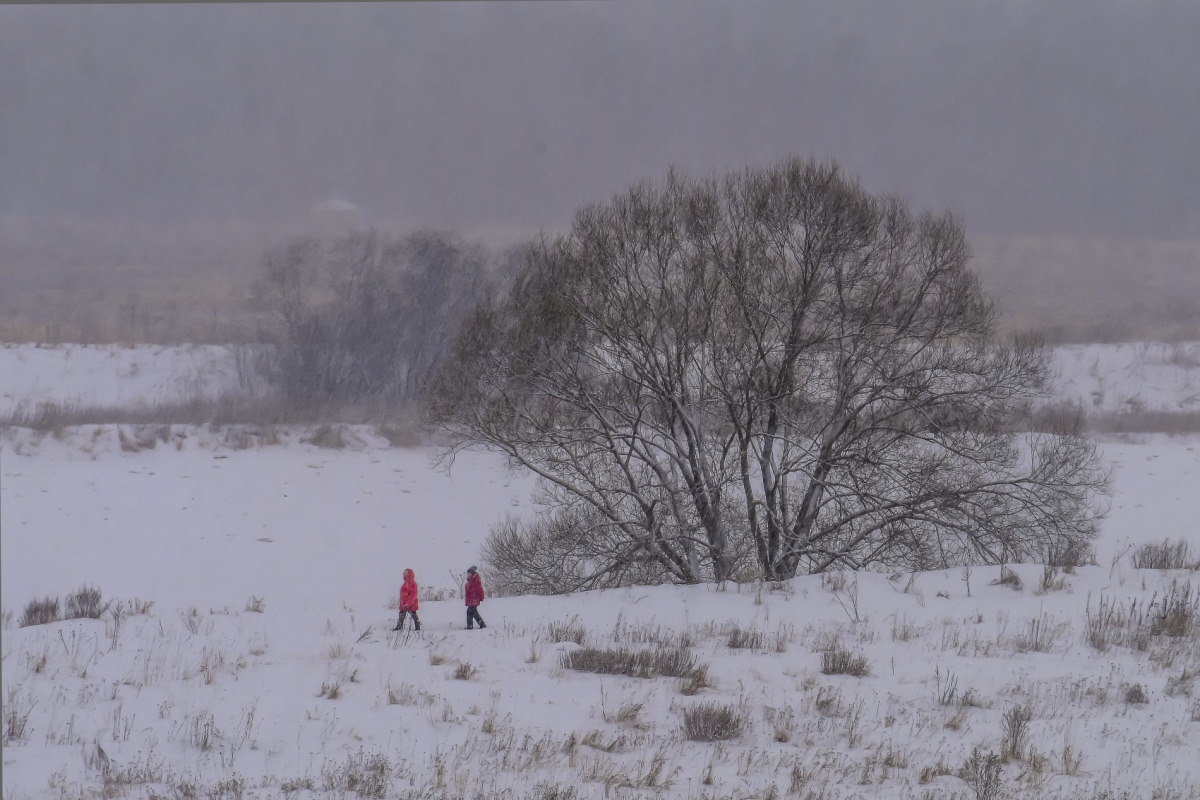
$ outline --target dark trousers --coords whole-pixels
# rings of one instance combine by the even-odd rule
[[[399,613],[399,618],[395,630],[400,630],[402,627],[405,619],[405,615],[411,615],[416,632],[421,630],[421,624],[416,611],[402,609]]]
[[[486,625],[479,613],[477,605],[467,606],[467,623],[466,627],[469,629],[473,627],[473,622],[478,622],[479,628],[486,628]]]

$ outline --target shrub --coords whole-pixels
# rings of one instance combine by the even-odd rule
[[[821,671],[825,674],[846,674],[858,677],[862,677],[868,675],[870,671],[868,662],[865,656],[853,653],[841,647],[837,647],[822,653],[822,664]]]
[[[540,783],[534,788],[533,793],[527,796],[525,800],[575,800],[578,795],[576,788],[571,786],[563,786],[558,784]]]
[[[1115,644],[1143,651],[1149,647],[1151,636],[1148,606],[1132,599],[1128,606],[1124,607],[1114,600],[1101,596],[1094,611],[1091,606],[1090,601],[1086,610],[1087,618],[1087,642],[1100,651],[1106,651],[1110,645]]]
[[[1173,582],[1161,601],[1152,601],[1151,608],[1158,606],[1151,619],[1150,630],[1151,635],[1163,635],[1173,637],[1186,637],[1195,629],[1197,618],[1200,617],[1200,594],[1196,593],[1191,582]]]
[[[1049,652],[1054,639],[1055,631],[1050,622],[1049,618],[1043,615],[1030,620],[1025,635],[1018,637],[1017,648],[1019,652]]]
[[[5,699],[3,715],[3,743],[7,745],[24,741],[27,737],[29,732],[29,720],[35,701],[22,694],[20,687],[15,685],[8,688],[7,695]]]
[[[662,677],[693,678],[705,667],[698,662],[689,649],[660,647],[635,651],[624,649],[599,649],[586,647],[561,654],[560,664],[563,668],[602,674],[615,674],[646,678]]]
[[[706,665],[701,665],[691,674],[684,677],[681,681],[679,688],[680,693],[687,696],[692,696],[698,694],[704,689],[710,687]]]
[[[544,515],[532,520],[507,519],[493,526],[484,544],[483,557],[495,595],[549,595],[564,594],[583,589],[615,588],[624,586],[661,584],[668,578],[661,565],[651,559],[631,556],[626,543],[610,523],[592,512],[571,510]]]
[[[1004,585],[1009,586],[1018,592],[1022,587],[1022,583],[1018,574],[1005,565],[1001,565],[999,578],[991,582],[991,585]]]
[[[72,619],[83,618],[98,619],[107,611],[110,604],[101,604],[102,593],[98,588],[85,585],[71,594],[67,596],[65,619]]]
[[[348,444],[344,427],[340,425],[332,425],[326,424],[320,426],[309,436],[301,441],[326,449],[344,449]]]
[[[1148,703],[1148,699],[1143,688],[1140,684],[1133,684],[1126,687],[1124,695],[1124,699],[1127,704],[1143,704]]]
[[[55,597],[47,597],[31,601],[27,604],[20,622],[20,627],[52,623],[59,621],[59,599]]]
[[[977,800],[997,800],[1000,795],[1002,772],[1002,765],[1000,757],[994,753],[983,754],[975,747],[971,756],[963,765],[958,774],[974,791]]]
[[[762,632],[742,628],[735,624],[731,629],[729,633],[727,643],[729,648],[734,649],[748,649],[759,650],[763,648],[764,642],[764,636]]]
[[[745,726],[744,717],[735,706],[710,703],[703,703],[690,709],[684,710],[684,734],[688,740],[707,742],[728,740],[740,736]]]
[[[570,641],[582,646],[586,638],[586,630],[576,618],[568,622],[550,622],[547,627],[547,635],[550,641],[557,643]]]
[[[1001,746],[1001,756],[1006,759],[1020,759],[1025,747],[1025,743],[1028,733],[1028,725],[1032,718],[1032,710],[1026,706],[1014,706],[1003,715],[1004,736]]]
[[[322,769],[322,782],[325,790],[353,793],[361,797],[374,798],[384,798],[391,786],[393,767],[390,761],[385,755],[378,753],[368,755],[361,752],[349,756],[344,763],[337,765],[325,764]]]
[[[940,757],[937,763],[923,767],[919,776],[919,781],[922,785],[930,783],[938,777],[953,774],[950,768]]]
[[[263,597],[251,596],[245,606],[245,612],[262,613],[265,611],[265,602]]]
[[[1171,570],[1200,570],[1200,557],[1194,556],[1190,551],[1190,544],[1184,540],[1174,542],[1168,539],[1155,544],[1146,544],[1132,553],[1132,563],[1135,568],[1144,569]]]
[[[455,680],[470,680],[476,675],[476,668],[469,663],[465,662],[458,665],[453,676]]]

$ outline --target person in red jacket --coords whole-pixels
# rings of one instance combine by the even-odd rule
[[[406,614],[410,614],[417,632],[421,631],[421,624],[417,613],[419,605],[418,588],[412,569],[405,569],[403,575],[403,582],[399,597],[399,617],[396,627],[392,630],[401,631]]]
[[[478,574],[476,566],[470,566],[467,571],[468,575],[465,587],[465,601],[467,609],[467,622],[466,626],[468,630],[473,629],[473,623],[477,621],[480,629],[487,627],[478,610],[478,605],[482,603],[485,597],[480,575]]]

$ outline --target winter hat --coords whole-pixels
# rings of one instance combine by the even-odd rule
[[[469,573],[474,573],[477,571],[477,567],[473,565],[467,569],[468,574]]]

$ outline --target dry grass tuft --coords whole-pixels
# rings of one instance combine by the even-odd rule
[[[844,674],[859,677],[864,677],[870,673],[869,663],[864,655],[854,653],[840,647],[822,652],[821,668],[822,674]]]

